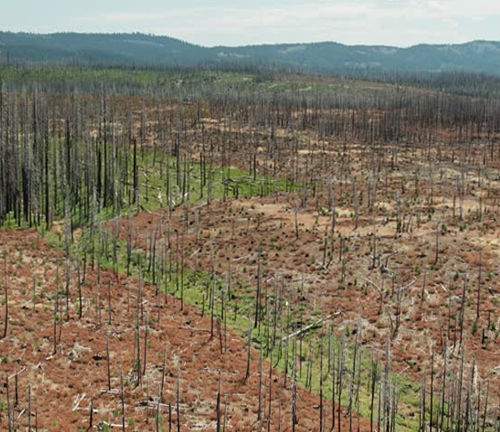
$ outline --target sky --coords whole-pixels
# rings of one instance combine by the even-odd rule
[[[496,0],[311,0],[307,1],[291,0],[204,0],[26,0],[0,0],[0,30],[45,33],[64,31],[89,32],[139,32],[170,36],[205,46],[225,45],[230,46],[270,43],[333,41],[348,44],[389,45],[405,47],[421,43],[459,43],[475,40],[500,40],[500,1]]]

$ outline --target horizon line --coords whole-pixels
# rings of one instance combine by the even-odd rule
[[[424,42],[403,46],[383,44],[350,44],[332,40],[284,42],[272,43],[261,43],[237,45],[224,45],[220,44],[214,45],[203,45],[191,42],[182,38],[170,36],[171,35],[139,31],[103,31],[99,32],[91,31],[74,31],[70,30],[64,31],[44,32],[40,32],[25,30],[4,30],[0,29],[0,33],[39,36],[48,36],[69,34],[82,35],[101,35],[105,36],[122,35],[138,35],[150,37],[174,39],[194,46],[210,49],[219,48],[240,48],[269,46],[292,45],[336,44],[348,47],[369,47],[394,48],[403,50],[421,46],[460,46],[475,43],[500,43],[500,40],[488,39],[478,39],[468,40],[458,43],[434,42]]]

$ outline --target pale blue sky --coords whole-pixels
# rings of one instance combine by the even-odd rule
[[[0,30],[43,32],[67,31],[90,32],[124,32],[137,31],[171,36],[206,46],[293,42],[334,41],[349,44],[379,44],[407,46],[419,43],[456,43],[479,39],[500,40],[500,0],[311,0],[307,1],[291,0],[225,0],[213,1],[191,0],[134,0],[0,0]]]

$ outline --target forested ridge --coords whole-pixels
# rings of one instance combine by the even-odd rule
[[[236,65],[264,65],[299,69],[311,73],[334,73],[338,71],[362,71],[371,73],[392,72],[411,72],[432,73],[461,71],[467,72],[497,74],[500,69],[500,41],[472,41],[464,44],[446,45],[423,44],[405,48],[363,45],[349,46],[334,42],[262,45],[235,47],[204,47],[169,37],[137,33],[100,34],[96,33],[63,33],[43,34],[0,32],[0,60],[9,63],[49,63],[107,65],[165,66]]]

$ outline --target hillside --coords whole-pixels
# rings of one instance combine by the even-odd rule
[[[0,60],[14,62],[70,62],[175,66],[191,66],[210,63],[215,64],[271,64],[304,69],[316,72],[329,72],[348,69],[376,71],[425,72],[462,71],[497,74],[500,69],[500,42],[486,41],[477,41],[456,45],[419,45],[407,48],[400,48],[388,46],[348,46],[333,42],[302,44],[259,45],[240,47],[202,47],[169,37],[140,34],[84,34],[72,33],[36,34],[0,32]]]
[[[282,73],[268,70],[234,71],[44,65],[0,66],[0,430],[81,431],[297,431],[499,431],[500,283],[500,106],[498,92],[500,77],[451,73],[403,78],[401,85],[391,73],[386,81],[355,80],[349,77]]]
[[[397,71],[408,72],[428,72],[459,71],[497,73],[500,65],[500,42],[476,41],[460,45],[419,45],[407,48],[400,48],[388,46],[349,46],[332,42],[292,45],[276,45],[245,47],[229,49],[221,47],[217,48],[219,57],[224,55],[251,60],[270,61],[322,71],[337,69],[353,69]]]
[[[0,37],[0,58],[23,62],[66,62],[70,61],[116,63],[125,63],[183,65],[188,65],[208,60],[211,56],[207,49],[167,37],[152,36],[141,34],[93,34],[59,33],[43,35],[24,33],[13,33],[1,32]]]

